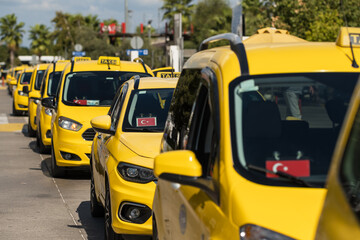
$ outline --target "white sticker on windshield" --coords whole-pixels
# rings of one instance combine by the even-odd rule
[[[139,91],[139,94],[146,94],[146,91]]]
[[[87,105],[90,106],[95,106],[99,105],[99,102],[101,101],[97,100],[87,100]]]

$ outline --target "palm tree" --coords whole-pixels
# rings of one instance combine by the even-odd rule
[[[10,53],[10,63],[11,67],[14,67],[15,55],[15,53],[19,47],[22,41],[24,31],[23,29],[24,25],[23,21],[18,24],[17,23],[17,17],[13,14],[8,14],[0,19],[0,36],[1,36],[0,40],[4,41],[7,45],[8,49]]]
[[[51,41],[50,37],[51,33],[50,34],[49,28],[42,24],[36,24],[36,25],[32,27],[31,26],[29,39],[32,40],[31,44],[31,48],[35,54],[39,56],[39,60],[41,63],[41,57],[43,54],[47,54],[49,53],[49,49],[51,45]]]
[[[75,29],[72,25],[70,21],[71,15],[67,13],[57,12],[56,11],[56,15],[54,19],[52,19],[52,22],[55,23],[55,28],[53,34],[52,33],[53,38],[56,42],[55,49],[59,51],[63,51],[64,53],[65,58],[67,58],[67,56],[73,48],[75,43],[74,38],[75,40]]]
[[[170,28],[174,27],[173,26],[174,16],[177,12],[182,14],[182,18],[183,28],[186,29],[189,27],[190,22],[190,18],[193,12],[195,5],[191,4],[192,0],[164,0],[164,5],[160,8],[165,11],[163,16],[163,20],[167,19],[170,23]]]

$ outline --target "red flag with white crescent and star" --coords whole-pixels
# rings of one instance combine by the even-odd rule
[[[275,172],[279,171],[284,172],[297,177],[309,177],[310,175],[310,161],[308,160],[269,160],[271,161],[266,161],[266,169]],[[277,176],[270,173],[268,173],[265,175],[269,178],[275,178],[279,176]]]
[[[156,117],[144,117],[142,118],[136,118],[136,121],[137,127],[151,126],[155,126],[157,125],[156,121]]]

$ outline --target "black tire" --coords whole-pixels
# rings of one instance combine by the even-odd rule
[[[64,174],[64,169],[58,166],[57,166],[56,162],[56,158],[55,157],[53,145],[52,144],[51,151],[51,173],[52,177],[57,178],[62,177]]]
[[[98,201],[96,197],[95,187],[93,175],[92,170],[90,170],[91,177],[90,192],[90,209],[92,217],[103,217],[104,215],[104,209],[102,205]]]
[[[117,234],[113,231],[112,224],[111,210],[110,193],[109,189],[108,184],[106,184],[105,203],[105,210],[104,217],[105,225],[104,223],[105,229],[105,240],[123,240],[123,239],[122,235]]]
[[[152,240],[159,240],[158,234],[156,221],[155,216],[153,213],[152,221],[152,225],[153,231]]]
[[[21,113],[22,112],[15,109],[15,104],[13,101],[12,114],[15,116],[19,116]]]
[[[29,113],[28,122],[28,133],[29,137],[35,137],[36,135],[36,131],[32,129],[31,124],[31,117]]]
[[[37,134],[36,136],[37,140],[36,138],[37,142],[37,145],[39,149],[39,153],[43,154],[44,153],[49,153],[51,151],[49,147],[45,146],[42,140],[41,133],[41,128],[39,123]]]

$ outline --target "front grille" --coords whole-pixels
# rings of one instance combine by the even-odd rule
[[[84,132],[82,135],[83,139],[85,139],[87,141],[93,141],[93,139],[96,133],[95,132],[92,128],[90,128],[85,131]]]

